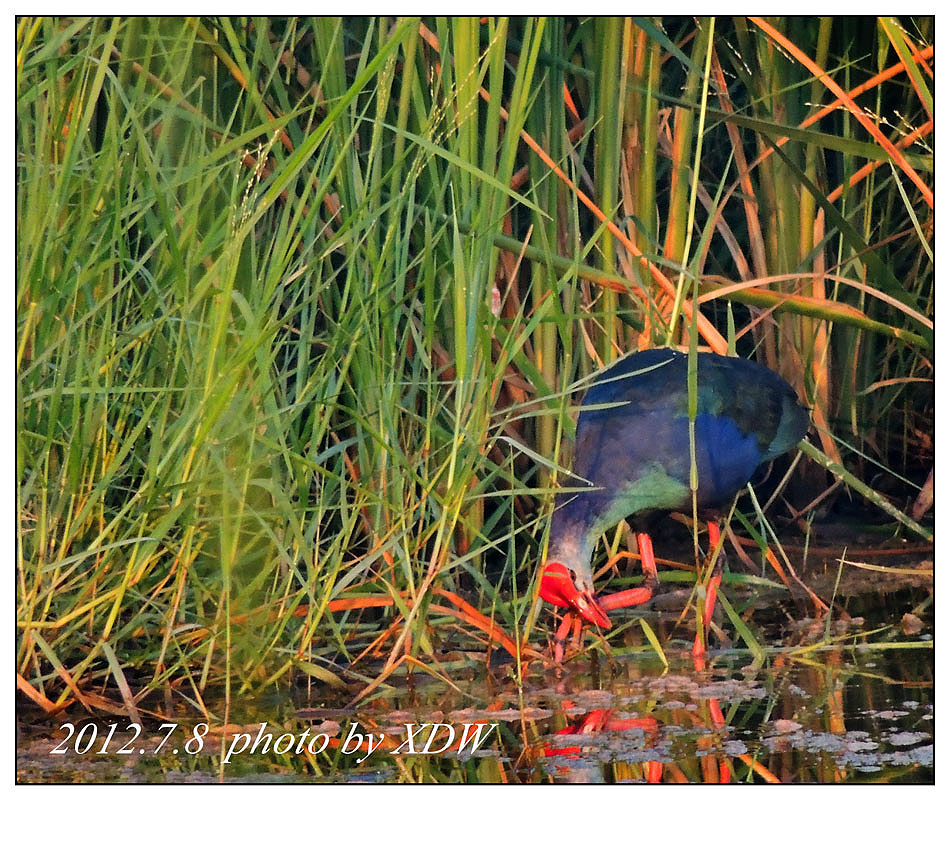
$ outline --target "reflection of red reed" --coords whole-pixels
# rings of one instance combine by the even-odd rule
[[[651,742],[657,735],[659,724],[653,717],[633,718],[616,717],[613,709],[597,709],[588,713],[578,725],[566,727],[557,731],[557,735],[586,735],[639,729],[649,733]],[[732,779],[732,769],[729,759],[721,752],[718,759],[711,755],[705,755],[700,764],[704,782],[709,783],[730,783]],[[734,756],[753,770],[767,782],[778,783],[779,779],[759,762],[746,753]],[[576,759],[581,758],[582,748],[576,745],[557,747],[545,745],[543,754],[547,757],[561,757]],[[726,722],[718,700],[707,698],[710,725],[717,730],[725,728]],[[644,762],[644,773],[647,783],[658,783],[663,781],[664,764],[658,761]],[[686,783],[690,781],[677,764],[667,763],[668,781]],[[714,737],[704,736],[697,741],[697,749],[710,751],[714,746]],[[690,718],[698,726],[704,724],[702,719],[697,713],[690,713]],[[573,704],[566,700],[562,705],[569,709]],[[568,769],[559,767],[562,772]]]
[[[616,732],[637,729],[649,732],[655,737],[658,727],[657,721],[653,717],[639,718],[621,718],[612,716],[613,709],[597,709],[588,713],[579,725],[567,727],[555,733],[561,735],[584,735],[598,733],[604,731]],[[563,756],[571,758],[580,758],[581,748],[577,746],[555,747],[545,746],[544,753],[546,757]],[[661,782],[663,766],[659,761],[650,761],[645,764],[647,782],[654,783]]]

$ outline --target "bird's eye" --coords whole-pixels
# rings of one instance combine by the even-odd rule
[[[576,583],[576,572],[572,570],[570,570],[570,574],[572,581],[572,582]]]

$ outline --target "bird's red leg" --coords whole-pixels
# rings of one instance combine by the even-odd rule
[[[574,624],[575,616],[573,612],[567,612],[562,620],[555,637],[554,642],[554,660],[557,665],[563,661],[566,641],[572,626]]]
[[[647,533],[639,533],[638,542],[644,574],[644,584],[639,587],[607,595],[599,599],[594,608],[599,608],[604,621],[609,628],[609,622],[603,612],[618,608],[638,605],[651,600],[658,583],[657,569],[651,539]],[[563,661],[568,637],[573,625],[573,640],[575,648],[579,645],[581,631],[585,617],[576,611],[569,611],[562,620],[554,639],[554,660],[557,665]],[[555,570],[554,575],[560,575],[560,571]]]
[[[579,650],[581,642],[581,636],[584,624],[584,619],[578,614],[574,619],[573,633],[572,638],[572,646],[575,651]]]
[[[608,611],[619,608],[639,605],[652,599],[655,590],[658,584],[658,575],[651,537],[646,533],[639,533],[637,537],[644,577],[643,585],[639,587],[609,594],[599,598],[598,603],[601,609]]]
[[[554,660],[556,664],[562,663],[565,653],[565,649],[568,636],[573,628],[572,643],[574,650],[579,650],[581,635],[584,624],[584,617],[574,612],[568,612],[562,620],[554,640]]]
[[[702,630],[697,632],[692,653],[694,657],[700,657],[704,655],[706,650],[705,644],[712,618],[722,577],[722,551],[716,559],[714,572],[707,585],[704,606]],[[710,554],[714,552],[720,542],[721,533],[717,522],[709,521],[707,525],[708,529]]]

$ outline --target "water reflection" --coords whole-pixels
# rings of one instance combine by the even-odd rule
[[[917,640],[881,642],[881,646],[803,646],[791,652],[771,652],[757,664],[745,653],[718,653],[701,672],[695,670],[687,653],[667,669],[649,654],[577,659],[560,672],[535,664],[519,687],[511,677],[477,675],[456,690],[435,679],[417,676],[400,688],[385,689],[357,710],[328,708],[318,700],[269,700],[261,709],[242,712],[244,725],[211,730],[200,754],[116,758],[49,754],[51,740],[31,741],[23,734],[18,749],[18,777],[30,781],[204,781],[631,782],[830,782],[884,780],[933,782],[933,663],[930,642]],[[268,752],[235,754],[225,766],[221,761],[241,730],[256,738],[263,722],[275,735]],[[478,748],[462,734],[480,724],[491,727]],[[273,752],[273,745],[293,748],[295,740],[275,741],[283,732],[296,737],[298,751]],[[372,748],[355,746],[356,734],[376,735]]]
[[[649,619],[669,661],[664,666],[637,618],[619,627],[609,649],[599,643],[558,669],[537,659],[518,681],[511,662],[485,666],[485,654],[458,649],[440,654],[440,670],[431,674],[402,666],[355,708],[346,707],[365,684],[334,700],[323,685],[301,686],[296,694],[233,700],[229,722],[199,723],[187,702],[141,714],[152,717],[130,754],[100,751],[105,735],[127,738],[129,723],[97,720],[72,711],[74,731],[88,736],[86,752],[52,753],[64,737],[48,719],[18,720],[17,771],[19,781],[588,782],[841,782],[934,780],[933,590],[907,587],[889,594],[875,582],[851,583],[838,581],[834,620],[789,620],[796,616],[779,608],[770,623],[757,608],[756,634],[771,647],[733,650],[722,635],[708,661],[695,663],[677,622],[683,599],[676,600],[677,614],[654,610]],[[188,752],[183,738],[206,728],[199,752]],[[162,729],[176,723],[182,751],[176,754]],[[224,704],[206,700],[209,712],[224,712]],[[362,664],[370,676],[380,666]]]
[[[841,651],[831,651],[825,661],[802,662],[781,657],[757,670],[720,659],[707,676],[672,672],[657,676],[623,677],[613,685],[610,708],[589,708],[583,704],[584,696],[560,700],[566,726],[550,729],[543,745],[544,771],[555,781],[611,781],[718,782],[741,781],[863,781],[870,777],[922,781],[933,780],[933,712],[929,682],[896,683],[861,661],[849,662]],[[884,709],[875,708],[875,699],[889,706]]]
[[[868,635],[853,636],[861,621],[832,625],[809,623],[786,630],[789,647],[773,651],[757,663],[749,660],[748,654],[720,654],[703,670],[692,670],[687,658],[666,671],[642,658],[615,659],[597,691],[584,684],[593,671],[574,670],[556,686],[559,694],[553,699],[542,690],[525,694],[526,701],[559,706],[563,723],[555,716],[543,748],[543,771],[555,781],[659,781],[670,782],[793,781],[837,782],[875,779],[921,781],[933,780],[933,652],[925,635],[909,641],[888,633],[875,643],[867,643]],[[827,643],[836,634],[849,645]]]

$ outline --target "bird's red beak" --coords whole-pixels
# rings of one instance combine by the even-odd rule
[[[611,628],[611,622],[591,592],[580,592],[575,585],[569,569],[560,562],[551,562],[544,570],[540,590],[541,598],[556,606],[570,608],[578,613],[587,621],[605,629]]]

